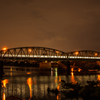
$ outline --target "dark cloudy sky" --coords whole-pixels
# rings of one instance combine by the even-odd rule
[[[57,49],[62,51],[66,51],[83,50],[91,50],[100,51],[100,0],[0,0],[0,49],[5,46],[9,48],[17,47],[34,46],[47,47]]]

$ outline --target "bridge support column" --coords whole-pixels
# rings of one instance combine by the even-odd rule
[[[71,62],[67,61],[67,74],[69,75],[71,72],[70,63]]]
[[[50,69],[51,67],[51,62],[40,62],[39,65],[39,69],[44,70]]]
[[[3,61],[0,61],[0,77],[4,76],[3,75]]]

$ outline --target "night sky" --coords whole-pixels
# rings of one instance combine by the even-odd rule
[[[0,0],[0,49],[2,49],[2,47],[12,48],[17,47],[23,47],[32,46],[47,47],[52,48],[67,52],[77,50],[89,50],[100,51],[100,0]]]

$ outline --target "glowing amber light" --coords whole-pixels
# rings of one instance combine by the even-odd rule
[[[72,71],[71,74],[71,82],[74,83],[75,81],[74,77],[74,73]]]
[[[61,100],[61,94],[58,94],[57,96],[57,100]]]
[[[75,55],[78,55],[79,53],[80,52],[75,52]]]
[[[71,71],[71,76],[74,77],[74,73],[72,72]]]
[[[5,47],[1,50],[6,51],[8,49]]]
[[[1,82],[4,84],[1,86],[6,88],[6,84],[9,83],[8,79],[6,79]]]
[[[71,68],[72,73],[74,70],[74,68]]]
[[[59,51],[56,51],[56,53],[59,53]]]
[[[79,72],[83,69],[78,68],[78,72]]]
[[[6,100],[6,96],[4,92],[3,95],[3,100]]]
[[[97,56],[97,53],[95,53],[95,56]]]
[[[32,52],[32,50],[30,49],[27,50],[30,52]]]
[[[27,74],[31,74],[31,72],[27,72]]]
[[[57,87],[58,92],[59,91],[60,85],[62,83],[59,83]]]
[[[32,96],[32,87],[33,81],[32,83],[32,78],[28,78],[27,81],[28,87],[29,85],[30,93],[30,99]]]
[[[100,82],[100,75],[98,75],[98,79]]]
[[[74,85],[75,83],[76,85],[77,81],[76,82],[74,78],[74,74],[75,73],[71,72],[71,81]]]
[[[59,83],[57,87],[58,92],[59,91],[61,84],[61,77],[59,75]],[[61,100],[61,95],[60,92],[57,96],[57,100]]]
[[[4,79],[6,80],[2,80],[1,83],[3,83],[2,88],[3,86],[3,91],[2,100],[6,100],[6,96],[4,90],[5,92],[6,84],[9,83],[8,79]]]

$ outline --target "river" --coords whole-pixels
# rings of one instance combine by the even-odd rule
[[[29,68],[23,67],[6,66],[4,66],[4,76],[0,80],[1,84],[0,93],[1,97],[0,99],[2,100],[6,100],[6,97],[8,97],[12,95],[21,98],[23,98],[23,100],[34,100],[32,99],[36,100],[33,98],[39,99],[44,98],[43,100],[47,99],[48,100],[61,100],[62,96],[60,93],[56,96],[57,95],[50,93],[49,95],[47,91],[48,86],[50,89],[54,89],[57,88],[60,92],[62,89],[61,84],[61,80],[65,80],[67,82],[71,82],[75,83],[77,82],[81,84],[81,85],[85,85],[87,84],[87,80],[89,81],[93,81],[100,80],[100,76],[99,74],[89,75],[74,74],[74,72],[71,72],[71,75],[63,75],[58,73],[57,68],[52,68],[51,71],[39,71],[39,69],[37,68],[27,67]]]

